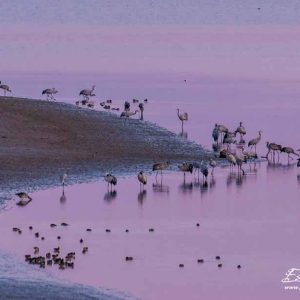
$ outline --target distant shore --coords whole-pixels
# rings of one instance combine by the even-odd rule
[[[150,172],[152,162],[168,160],[174,163],[204,159],[210,154],[200,146],[192,142],[182,139],[174,133],[150,123],[134,119],[123,119],[115,114],[77,107],[69,104],[22,98],[10,97],[0,97],[0,142],[0,185],[2,192],[1,199],[13,191],[24,189],[29,191],[39,187],[55,186],[59,184],[60,175],[67,172],[71,181],[75,182],[88,180],[103,175],[107,172],[113,172],[124,175],[138,171],[142,168]]]

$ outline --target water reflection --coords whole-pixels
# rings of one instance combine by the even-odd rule
[[[290,170],[294,168],[296,164],[297,163],[293,163],[291,164],[289,163],[285,164],[277,162],[272,162],[268,161],[267,166],[267,172],[277,170]]]
[[[108,202],[108,203],[115,199],[117,196],[117,191],[115,190],[111,190],[113,191],[107,191],[104,195],[104,200]]]
[[[237,178],[236,179],[236,185],[237,187],[241,187],[246,180],[246,175],[244,174],[245,175],[241,174],[238,174]]]
[[[216,187],[216,181],[214,176],[211,176],[210,178],[209,185],[210,189],[212,189]]]
[[[207,181],[204,181],[204,183],[203,181],[201,185],[200,183],[200,194],[203,195],[207,193],[208,191],[208,185]]]
[[[138,198],[138,203],[142,205],[146,198],[147,192],[146,190],[143,190],[139,192],[138,195],[137,200]]]
[[[234,183],[237,187],[241,187],[244,183],[246,180],[247,175],[245,174],[238,173],[232,172],[230,172],[227,177],[226,184],[228,188],[232,186]]]
[[[188,192],[189,193],[191,193],[193,189],[193,184],[192,182],[186,183],[185,179],[182,184],[179,185],[179,189],[183,194],[184,192],[184,194]]]
[[[169,186],[165,185],[162,184],[162,180],[160,183],[156,181],[156,183],[153,183],[152,188],[153,186],[153,192],[158,193],[164,193],[169,194]]]
[[[62,194],[60,198],[60,203],[63,204],[65,203],[67,199],[65,193],[64,186],[63,184]]]

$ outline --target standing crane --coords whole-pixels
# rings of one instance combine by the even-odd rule
[[[181,114],[180,113],[178,107],[177,110],[177,115],[182,124],[182,132],[183,130],[183,123],[184,121],[188,121],[188,114],[185,112]]]
[[[84,97],[84,100],[88,101],[89,99],[89,97],[91,97],[95,96],[94,92],[95,88],[95,84],[94,86],[93,84],[92,89],[85,89],[80,91],[79,95]]]
[[[156,179],[159,171],[160,171],[162,177],[162,171],[166,169],[170,166],[170,162],[168,161],[166,162],[162,162],[153,164],[152,171],[156,171],[157,172],[156,175]]]
[[[9,86],[5,84],[1,84],[1,80],[0,82],[0,90],[1,88],[4,92],[4,96],[6,96],[6,93],[9,92],[11,93],[12,92]]]
[[[140,115],[140,120],[143,120],[144,104],[143,103],[139,103]]]
[[[278,144],[271,142],[273,143],[266,142],[266,144],[268,151],[266,155],[267,160],[270,153],[270,151],[273,157],[273,161],[274,160],[276,152],[278,153],[278,162],[279,160],[279,153],[281,152],[282,146]]]
[[[113,184],[115,187],[117,184],[117,178],[111,174],[109,174],[111,173],[107,174],[104,176],[104,180],[106,181],[108,185],[108,190],[109,188],[110,185],[111,187],[111,191],[112,189]]]
[[[54,88],[49,88],[47,89],[46,89],[42,91],[42,95],[46,95],[48,101],[49,100],[55,100],[55,99],[53,95],[57,94],[59,92]]]
[[[240,135],[240,143],[245,143],[244,139],[243,138],[243,137],[246,133],[245,127],[244,127],[242,122],[240,122],[239,125],[236,130],[235,133],[239,133]]]
[[[139,172],[137,177],[140,183],[140,190],[144,189],[144,187],[147,183],[147,178],[144,172],[142,171]]]
[[[258,132],[259,136],[258,137],[253,139],[248,142],[248,148],[249,146],[251,150],[253,147],[255,147],[255,154],[256,152],[256,147],[258,143],[259,143],[261,139],[261,135],[262,131],[261,130]]]
[[[293,159],[290,155],[292,154],[299,157],[299,154],[296,153],[293,148],[289,147],[282,147],[280,151],[284,153],[288,154],[288,161],[291,159],[289,158]]]

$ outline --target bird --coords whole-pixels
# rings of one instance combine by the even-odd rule
[[[276,152],[278,153],[278,161],[279,159],[279,153],[281,152],[282,146],[278,144],[271,142],[273,143],[266,142],[266,144],[268,151],[266,155],[267,160],[268,158],[268,156],[271,151],[274,160]]]
[[[221,133],[225,133],[229,131],[229,130],[226,126],[219,124],[218,127],[219,132]]]
[[[178,107],[177,109],[177,115],[179,119],[182,123],[182,132],[183,130],[183,123],[184,121],[188,121],[188,114],[185,112],[181,114],[180,113]]]
[[[243,156],[244,154],[246,161],[247,159],[247,163],[249,160],[250,168],[251,170],[251,162],[254,161],[254,163],[257,158],[258,160],[258,156],[257,153],[256,153],[252,151],[244,151],[244,147],[241,148],[242,152]]]
[[[221,135],[221,141],[222,139],[222,133],[225,137],[225,135],[229,130],[226,126],[219,124],[218,125],[218,130]]]
[[[27,193],[23,192],[20,192],[15,195],[18,196],[20,200],[20,201],[17,202],[16,205],[21,206],[25,206],[31,202],[32,200],[32,199]]]
[[[247,161],[247,159],[245,155],[241,154],[237,155],[236,153],[235,157],[236,161],[236,165],[238,166],[238,173],[240,173],[240,170],[244,176],[245,172],[242,167],[243,163],[246,163]]]
[[[132,99],[133,103],[138,103],[140,101],[137,99],[133,99],[133,101]]]
[[[48,101],[49,100],[55,100],[55,99],[53,95],[58,93],[58,91],[54,88],[49,88],[47,89],[46,89],[42,91],[42,95],[46,95]]]
[[[108,189],[110,184],[111,188],[112,189],[113,184],[114,186],[117,185],[117,178],[111,174],[109,173],[104,176],[104,180],[108,183]]]
[[[147,183],[147,178],[143,171],[141,171],[139,172],[137,177],[140,183],[140,188],[141,190],[143,186],[144,189],[144,187]]]
[[[223,149],[220,151],[219,158],[226,158],[229,153],[230,155],[230,151],[226,149]]]
[[[220,134],[219,129],[219,125],[217,124],[215,124],[215,126],[212,132],[212,136],[214,141],[217,142],[218,142],[219,136]]]
[[[201,163],[201,169],[200,167],[201,172],[203,175],[203,179],[206,184],[207,182],[207,178],[209,173],[208,169],[206,165],[202,165],[202,161]]]
[[[88,101],[87,106],[90,108],[94,108],[95,105],[94,101]]]
[[[227,161],[230,163],[230,169],[232,169],[237,163],[235,156],[231,153],[229,152],[226,156]]]
[[[223,140],[223,144],[227,144],[227,149],[229,149],[230,145],[231,144],[235,144],[236,142],[236,138],[235,140],[236,134],[237,133],[228,131],[224,134]]]
[[[300,167],[300,158],[298,158],[297,165],[297,167]]]
[[[79,95],[84,97],[85,100],[89,100],[89,97],[91,97],[95,96],[94,92],[95,88],[95,84],[94,86],[93,84],[92,89],[85,89],[80,91]]]
[[[293,157],[289,156],[292,154],[293,154],[299,157],[299,154],[296,153],[293,148],[289,147],[282,147],[280,151],[281,152],[287,153],[288,155],[288,160]]]
[[[213,177],[214,169],[217,165],[217,162],[211,158],[209,160],[209,166],[212,167],[212,170],[211,174]]]
[[[9,86],[5,84],[1,84],[1,80],[0,82],[0,89],[3,89],[4,93],[4,96],[6,96],[6,93],[9,92],[11,93],[12,92]]]
[[[134,115],[139,111],[137,109],[135,112],[129,111],[124,110],[121,114],[120,117],[124,117],[128,118]]]
[[[161,177],[162,175],[162,171],[166,169],[170,166],[170,162],[168,161],[166,162],[161,162],[153,164],[152,169],[152,171],[157,171],[156,175],[156,179],[158,174],[159,170],[161,173]]]
[[[125,101],[124,106],[124,111],[130,111],[130,103],[127,101]]]
[[[261,130],[258,132],[259,136],[258,137],[253,139],[248,142],[248,147],[252,148],[255,147],[255,153],[256,151],[256,145],[260,142],[261,138],[261,134],[262,132]]]
[[[185,174],[186,172],[190,172],[192,175],[193,169],[193,164],[191,164],[184,162],[184,163],[178,166],[179,170],[183,172],[184,174],[184,180],[185,178]]]
[[[61,177],[61,182],[64,187],[68,176],[67,173],[64,173]]]
[[[240,143],[244,143],[243,137],[246,133],[245,127],[244,127],[242,122],[240,122],[239,125],[236,130],[235,133],[239,133],[240,135]]]
[[[139,103],[140,115],[140,120],[143,120],[144,104],[143,103]]]

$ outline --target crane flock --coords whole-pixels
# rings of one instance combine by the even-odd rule
[[[259,157],[257,153],[257,145],[261,142],[262,134],[261,130],[258,131],[258,136],[248,141],[248,150],[245,150],[246,142],[244,138],[246,134],[246,130],[241,121],[235,131],[231,131],[224,125],[216,123],[212,131],[214,156],[209,157],[207,161],[202,160],[199,162],[183,162],[177,166],[178,170],[183,173],[184,181],[185,183],[186,173],[198,173],[198,182],[200,173],[201,171],[203,178],[203,184],[207,184],[207,179],[209,175],[209,169],[211,169],[210,173],[213,178],[214,174],[214,170],[217,166],[225,163],[229,164],[230,172],[233,173],[236,166],[238,176],[243,176],[248,175],[242,165],[249,163],[251,168],[251,163],[263,158],[266,158],[269,162],[269,155],[272,154],[272,159],[275,163],[276,152],[279,161],[280,152],[288,155],[288,164],[292,158],[293,159],[292,155],[298,156],[297,167],[300,167],[300,158],[298,152],[300,153],[300,149],[296,151],[290,147],[283,147],[279,144],[266,142],[267,152],[266,156]],[[154,163],[151,170],[156,173],[155,177],[157,181],[158,173],[162,178],[164,170],[170,169],[171,165],[170,161]],[[144,172],[142,170],[137,177],[143,190],[145,185],[147,184],[147,178]],[[185,117],[181,119],[180,117],[179,109],[177,109],[178,118],[181,120],[183,127],[183,122],[188,120],[187,114],[185,112]],[[239,141],[236,140],[236,135],[239,134]],[[236,145],[234,149],[232,149],[232,145]],[[126,102],[124,111],[126,111]]]
[[[207,161],[195,162],[184,162],[178,166],[179,171],[183,172],[185,180],[186,173],[198,172],[198,179],[200,171],[202,173],[204,182],[209,174],[209,168],[213,169],[210,176],[214,176],[214,170],[221,161],[225,159],[229,165],[231,173],[237,166],[237,173],[241,175],[247,174],[243,168],[243,164],[254,162],[259,159],[257,152],[257,145],[261,142],[262,134],[261,130],[258,131],[258,135],[254,138],[248,141],[248,150],[245,151],[246,140],[244,139],[247,133],[242,121],[239,124],[235,130],[231,131],[225,125],[216,123],[212,131],[214,156],[209,157]],[[274,142],[266,142],[267,151],[266,156],[261,156],[261,158],[266,158],[269,162],[269,156],[271,156],[271,161],[275,162],[276,158],[279,161],[281,153],[287,154],[288,162],[295,156],[298,158],[296,166],[300,167],[300,156],[299,158],[300,149],[296,151],[291,147],[287,146],[283,146]],[[131,105],[129,101],[125,101],[123,110],[119,117],[129,118],[140,112],[140,120],[144,120],[144,104],[149,103],[147,98],[142,101],[135,98],[131,100],[134,104],[138,104],[138,110],[130,110]],[[84,89],[79,92],[79,96],[81,96],[83,100],[77,100],[74,104],[93,108],[97,105],[90,98],[95,97],[95,84],[90,88]],[[156,173],[156,180],[159,172],[162,178],[162,172],[170,167],[170,161],[154,163],[151,170]],[[59,92],[54,87],[42,90],[42,95],[46,95],[46,100],[55,100],[54,96]],[[181,129],[183,133],[184,122],[188,121],[189,117],[187,112],[180,113],[180,109],[177,107],[177,116],[181,123]],[[111,190],[113,186],[117,185],[117,178],[111,174],[107,174],[104,178]],[[120,110],[116,107],[112,107],[113,100],[110,99],[100,102],[100,106],[108,110]],[[142,170],[137,176],[142,188],[147,184],[147,176]],[[4,93],[4,97],[8,93],[12,93],[10,87],[0,81],[0,88]],[[32,200],[26,197],[21,192],[19,205],[25,205]],[[64,174],[62,178],[62,184],[64,185],[68,174]],[[240,139],[237,142],[237,133]],[[218,158],[218,164],[215,159]]]

